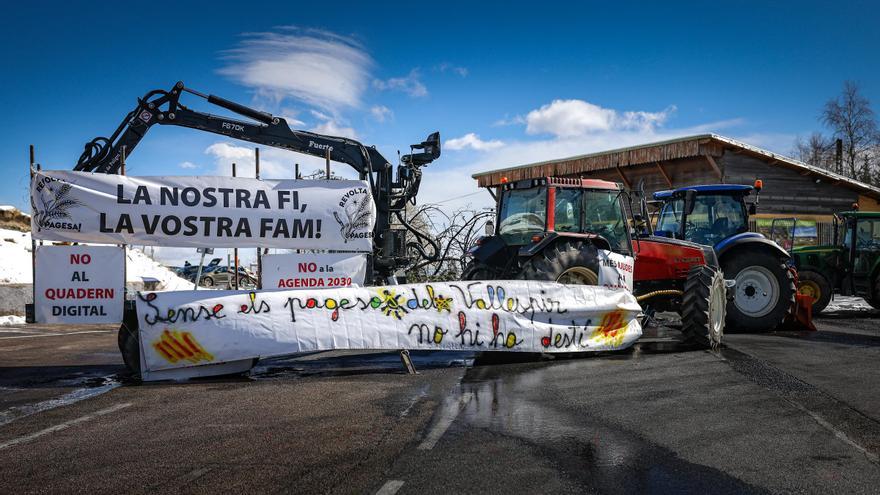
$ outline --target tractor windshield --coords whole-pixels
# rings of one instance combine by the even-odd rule
[[[708,195],[697,195],[693,211],[687,215],[683,238],[701,244],[714,245],[723,240],[739,233],[748,231],[747,219],[745,206],[740,196],[728,194],[712,194]],[[675,237],[681,237],[681,230],[682,212],[684,205],[684,198],[677,198],[666,203],[662,208],[658,222],[657,229]]]
[[[547,189],[542,187],[537,188],[508,190],[503,193],[499,218],[499,233],[506,243],[512,245],[527,244],[533,235],[545,231]]]
[[[598,234],[608,241],[612,250],[626,252],[630,251],[630,241],[628,237],[627,224],[623,207],[620,201],[619,191],[613,190],[584,190],[584,232]]]

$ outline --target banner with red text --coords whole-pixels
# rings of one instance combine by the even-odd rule
[[[371,252],[375,210],[369,187],[365,181],[339,180],[266,180],[213,176],[134,177],[111,174],[65,171],[42,171],[35,174],[31,184],[33,238],[45,240],[113,244],[159,245],[181,247],[258,247],[304,249],[333,249],[363,252]]]
[[[363,254],[341,253],[288,253],[286,254],[271,254],[262,256],[262,287],[266,289],[295,289],[312,288],[321,289],[326,288],[358,286],[364,284],[367,261],[367,257]]]
[[[125,253],[123,248],[114,246],[38,246],[36,253],[35,302],[35,321],[39,323],[114,323],[122,321],[124,298]]]
[[[642,335],[637,316],[641,310],[631,292],[600,287],[527,281],[494,281],[415,284],[379,287],[314,290],[149,292],[138,294],[137,305],[144,369],[150,371],[197,366],[311,351],[339,349],[416,349],[520,352],[577,352],[625,349]]]

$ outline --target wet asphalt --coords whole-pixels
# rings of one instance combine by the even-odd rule
[[[219,492],[320,493],[877,493],[880,471],[880,313],[842,312],[817,320],[820,332],[779,332],[763,335],[727,335],[727,344],[719,353],[690,348],[678,342],[675,330],[655,329],[629,351],[582,357],[548,359],[517,355],[508,359],[464,353],[412,352],[418,375],[405,375],[397,353],[328,352],[264,361],[249,376],[144,385],[130,381],[122,369],[111,327],[58,328],[34,327],[0,329],[0,493],[215,493]]]

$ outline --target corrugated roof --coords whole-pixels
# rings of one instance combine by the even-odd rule
[[[729,138],[715,134],[702,134],[663,141],[558,159],[550,160],[473,174],[480,187],[500,185],[502,176],[511,181],[550,176],[562,176],[631,166],[705,155],[720,157],[725,148],[735,148],[767,160],[773,165],[785,166],[838,182],[868,195],[876,199],[880,199],[880,188],[829,171],[800,161]]]

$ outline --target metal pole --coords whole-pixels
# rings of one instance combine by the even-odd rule
[[[239,290],[239,263],[238,248],[233,248],[234,265],[235,269],[234,278],[234,286],[235,290]],[[236,164],[232,162],[232,177],[236,177]]]
[[[328,147],[326,154],[326,171],[325,175],[327,180],[330,180],[331,176],[330,165],[330,150]]]
[[[123,251],[123,305],[125,304],[124,301],[127,295],[127,251],[125,243],[120,245]],[[121,175],[124,176],[126,175],[126,152],[127,150],[125,144],[121,148]]]
[[[297,163],[295,163],[295,173],[294,178],[295,180],[299,180],[300,176],[299,169],[299,164]]]
[[[257,280],[257,289],[262,289],[262,259],[261,248],[257,247]],[[255,175],[256,179],[260,180],[260,158],[259,149],[258,146],[255,150]]]
[[[33,312],[32,321],[27,323],[35,323],[36,290],[35,286],[36,266],[36,242],[33,236],[33,230],[32,232],[31,241],[32,247],[31,251],[32,255],[32,300]],[[33,194],[33,182],[35,173],[34,169],[35,165],[35,150],[34,145],[29,145],[29,152],[30,193]],[[31,218],[34,218],[33,200],[31,202]]]
[[[203,265],[206,252],[202,251],[200,259],[199,267],[198,267],[196,276],[194,282],[194,290],[198,290],[200,278],[202,273]]]

